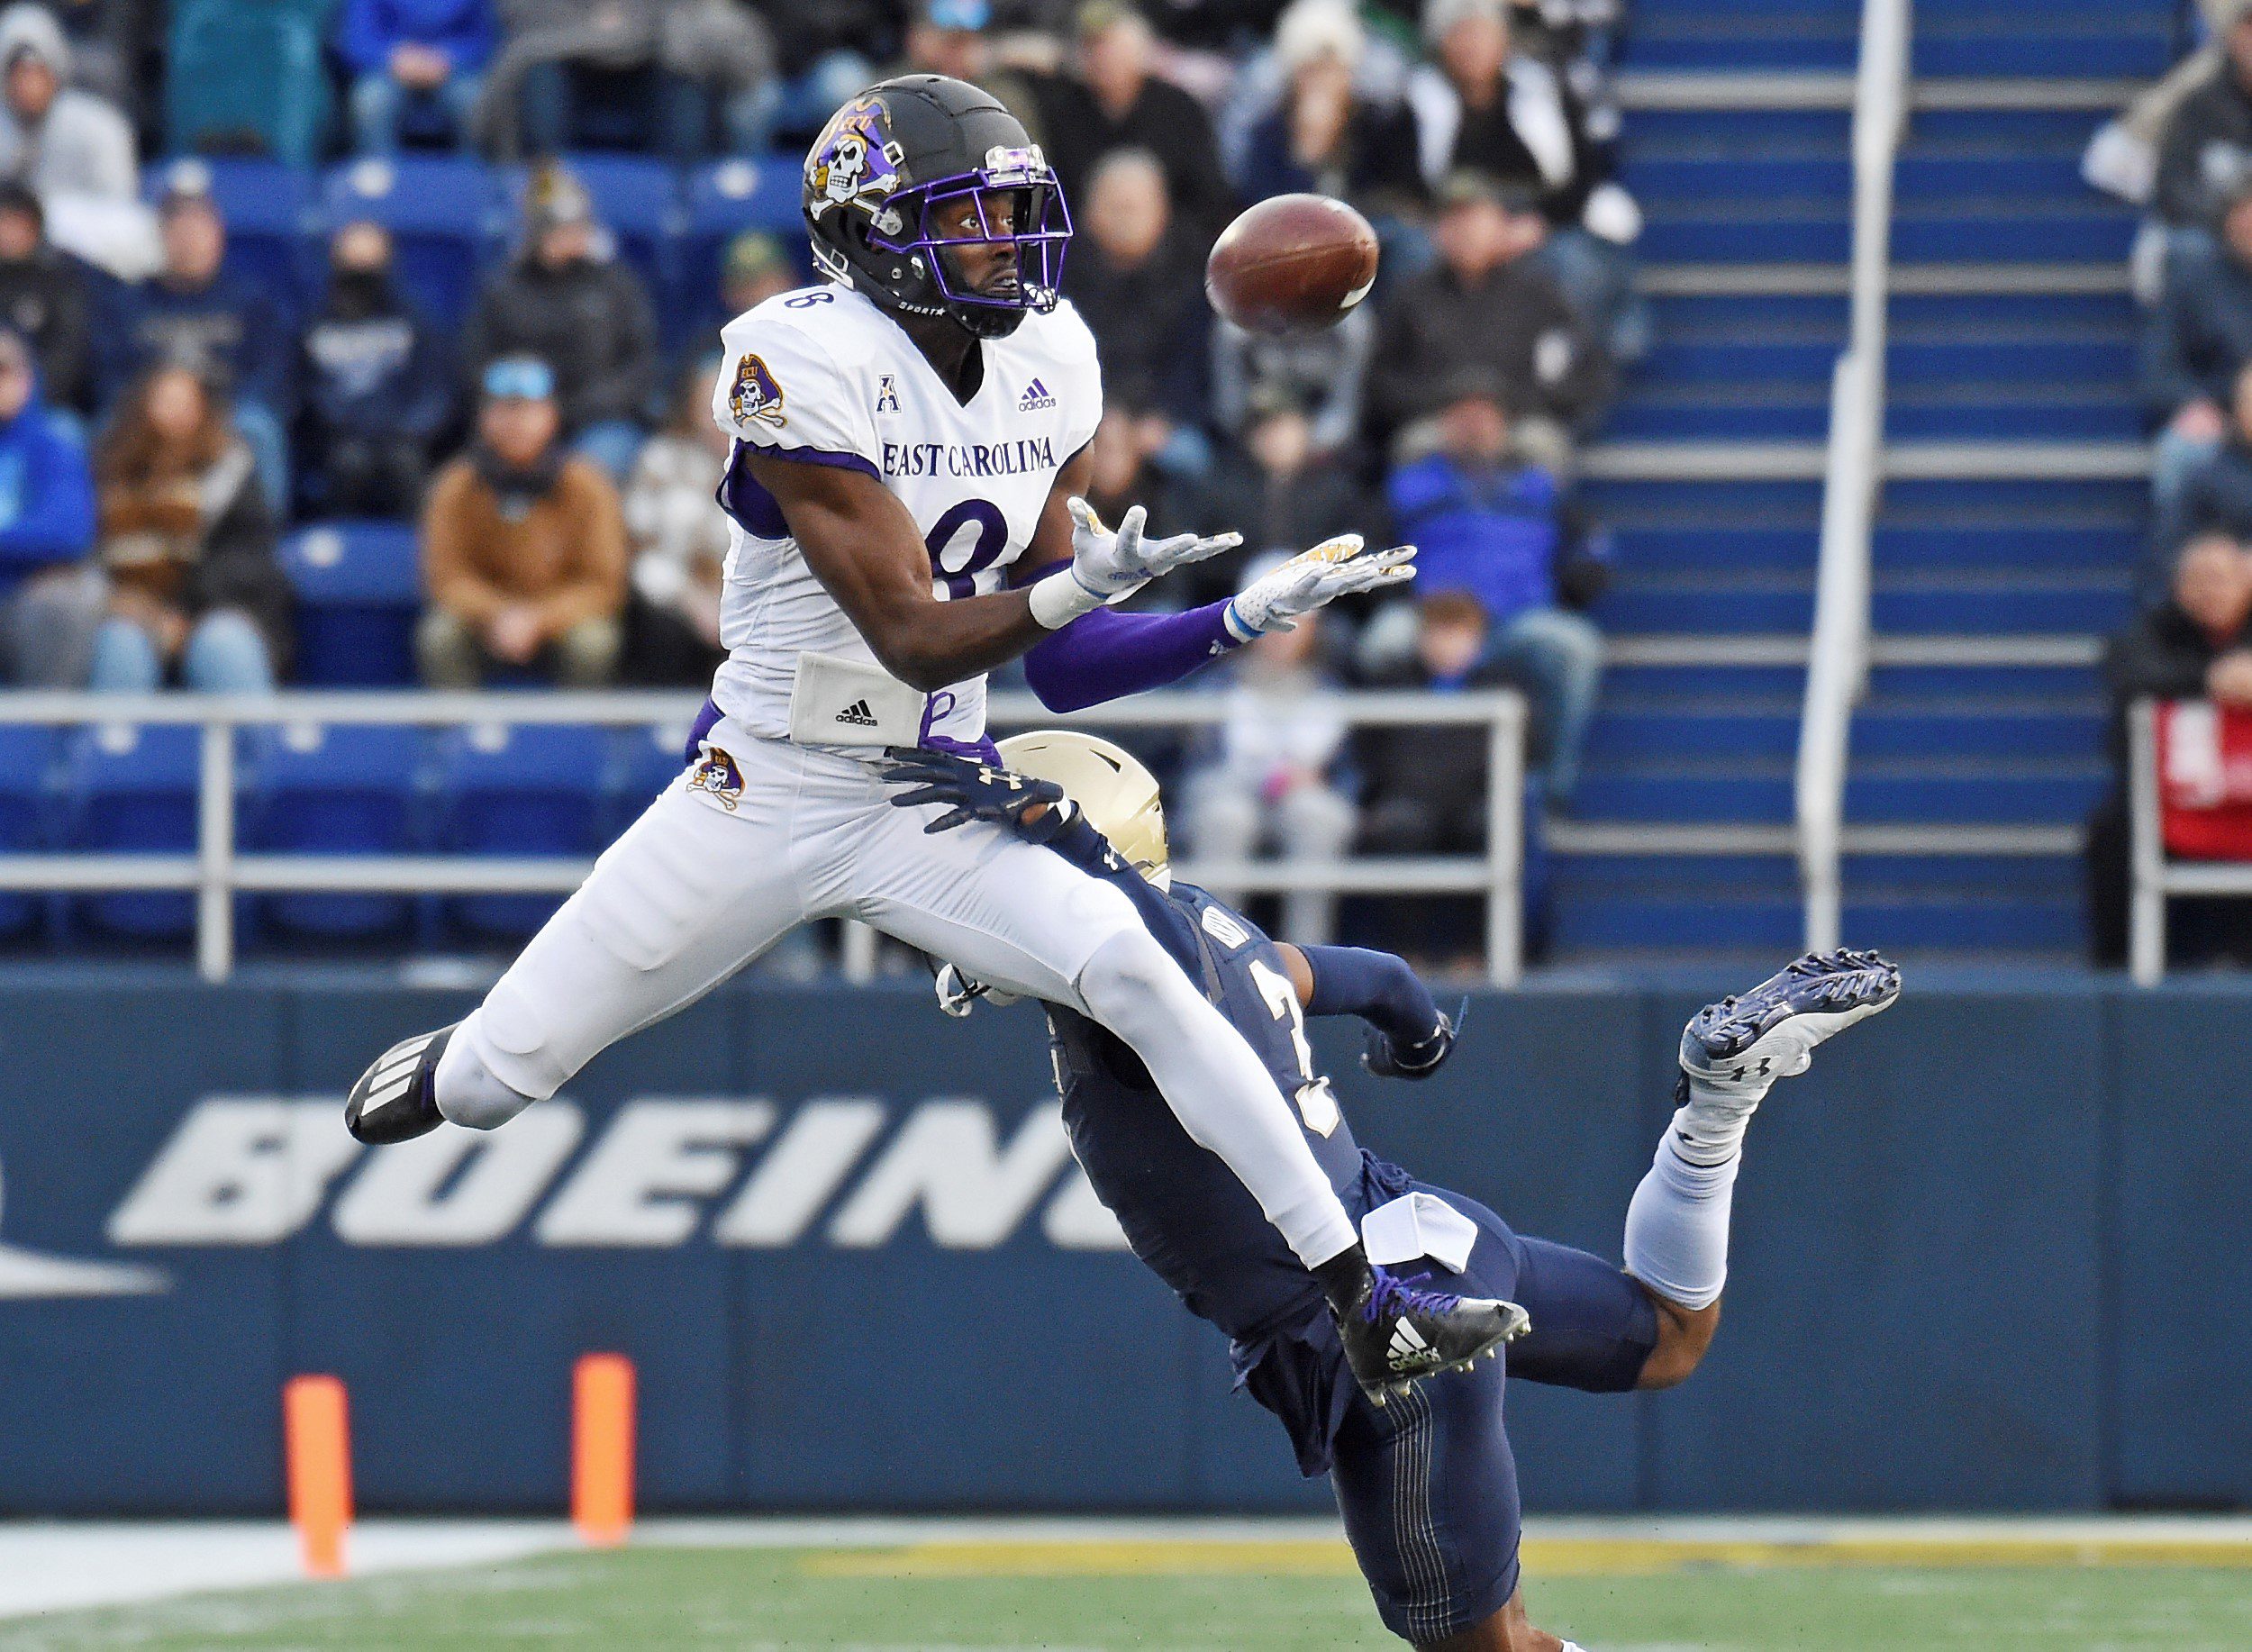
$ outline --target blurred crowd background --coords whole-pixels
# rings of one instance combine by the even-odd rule
[[[1240,530],[1243,552],[1151,590],[1157,603],[1215,601],[1274,558],[1343,531],[1422,547],[1413,599],[1337,611],[1248,649],[1196,685],[1233,697],[1216,733],[1154,746],[1195,856],[1480,853],[1485,839],[1484,733],[1473,729],[1352,730],[1321,708],[1317,688],[1517,686],[1533,706],[1531,819],[1569,818],[1605,649],[1587,612],[1611,577],[1612,541],[1575,494],[1575,460],[1652,345],[1652,310],[1635,282],[1641,212],[1615,173],[1621,120],[1608,81],[1633,21],[1619,0],[87,0],[0,11],[0,681],[28,686],[258,692],[280,685],[700,685],[714,665],[724,520],[710,501],[727,445],[707,413],[722,322],[811,275],[795,221],[795,159],[837,104],[886,74],[925,69],[977,81],[1013,108],[1063,175],[1078,230],[1063,280],[1103,347],[1107,413],[1094,442],[1096,505],[1145,504],[1158,529]],[[2202,45],[2096,136],[2085,176],[2148,213],[2134,261],[2155,469],[2146,609],[2109,656],[2117,707],[2145,693],[2252,701],[2252,3],[2201,0]],[[1305,339],[1256,339],[1212,317],[1201,287],[1209,243],[1242,204],[1296,189],[1349,199],[1377,225],[1385,251],[1377,291],[1338,329]],[[2094,957],[2111,961],[2125,945],[2124,785],[2090,821],[2087,873]],[[1348,912],[1348,926],[1441,962],[1476,953],[1476,912],[1440,901]],[[2227,953],[2252,926],[2228,903],[2185,903],[2180,949]],[[324,604],[383,587],[412,609],[390,630]],[[1293,898],[1293,931],[1318,939],[1338,923],[1331,900]]]

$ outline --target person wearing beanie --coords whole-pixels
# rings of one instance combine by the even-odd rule
[[[128,203],[136,197],[140,184],[132,128],[125,116],[106,100],[70,84],[71,53],[61,28],[45,7],[23,2],[0,11],[0,174],[24,180],[53,208],[56,197],[84,196]]]
[[[597,256],[604,237],[586,187],[564,168],[550,164],[535,173],[526,195],[523,239],[517,257],[488,281],[465,328],[461,355],[473,373],[505,356],[538,357],[552,368],[566,437],[575,450],[596,459],[617,483],[629,476],[643,436],[640,422],[651,397],[659,359],[653,312],[639,277],[622,263]]]

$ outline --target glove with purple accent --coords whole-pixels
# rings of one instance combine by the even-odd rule
[[[1229,604],[1223,617],[1229,631],[1241,642],[1266,632],[1294,630],[1296,619],[1347,595],[1403,585],[1413,578],[1416,547],[1410,545],[1369,551],[1361,535],[1347,534],[1334,537],[1285,562],[1249,584]]]

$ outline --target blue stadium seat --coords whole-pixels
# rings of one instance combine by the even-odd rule
[[[79,851],[112,854],[185,855],[195,850],[201,730],[188,726],[106,723],[74,730],[66,738],[63,787],[67,821],[62,847]],[[73,924],[107,937],[151,941],[184,941],[195,930],[195,897],[184,893],[126,893],[77,896],[69,904]]]
[[[395,522],[339,521],[300,531],[283,543],[280,560],[299,598],[297,676],[304,684],[325,686],[385,686],[411,685],[415,679],[412,635],[422,604],[418,540],[413,525]]]
[[[646,157],[608,153],[575,153],[563,158],[562,163],[586,188],[595,204],[596,214],[616,240],[619,254],[642,277],[651,302],[665,320],[668,295],[676,290],[679,239],[685,218],[679,174],[669,163]],[[530,176],[527,168],[513,168],[501,174],[513,222],[521,213],[522,198]]]
[[[805,264],[804,236],[800,209],[801,169],[798,161],[785,157],[772,157],[758,160],[731,159],[699,168],[689,176],[685,223],[677,248],[677,283],[664,314],[667,344],[677,348],[686,341],[686,331],[697,325],[718,304],[718,263],[727,241],[742,230],[762,230],[776,236],[800,264]]]
[[[227,268],[255,285],[295,318],[306,315],[317,302],[324,278],[325,260],[320,239],[323,228],[315,194],[315,176],[309,168],[272,159],[235,157],[197,157],[149,170],[143,195],[153,204],[186,168],[199,168],[227,226]]]
[[[56,730],[22,725],[0,725],[0,854],[34,853],[48,847],[54,767],[60,740]],[[37,894],[0,892],[0,939],[15,940],[26,936],[36,927],[42,903]]]
[[[653,798],[680,776],[689,722],[685,720],[619,731],[616,763],[608,803],[608,836],[614,838],[646,809]]]
[[[409,853],[419,846],[420,788],[430,744],[421,729],[381,726],[293,724],[259,733],[257,794],[242,821],[241,841],[247,851],[311,855]],[[413,902],[407,896],[322,893],[265,896],[256,909],[261,926],[292,939],[403,939],[413,923]]]
[[[441,739],[439,760],[439,845],[448,851],[471,855],[517,857],[592,856],[604,845],[604,806],[611,768],[612,743],[606,730],[578,726],[487,724],[453,731]],[[561,903],[561,894],[463,896],[447,904],[449,926],[471,943],[521,939],[533,932]]]
[[[393,233],[401,286],[429,318],[457,327],[475,297],[479,269],[501,250],[506,229],[505,203],[495,176],[478,159],[459,156],[408,154],[391,159],[363,159],[332,168],[323,179],[322,193],[327,217],[332,225],[364,217],[384,224]]]
[[[329,117],[329,96],[319,23],[302,5],[258,0],[189,0],[173,19],[165,80],[167,142],[177,152],[259,153],[277,160],[305,168],[314,164]]]

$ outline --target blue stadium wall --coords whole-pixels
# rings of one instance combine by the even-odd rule
[[[335,1101],[372,1051],[461,1012],[460,995],[300,977],[206,990],[170,976],[47,972],[0,981],[0,1514],[271,1513],[279,1507],[278,1387],[295,1372],[335,1371],[350,1382],[359,1493],[366,1509],[557,1512],[566,1494],[568,1373],[582,1350],[623,1349],[641,1373],[643,1498],[666,1510],[1312,1510],[1325,1505],[1253,1403],[1230,1393],[1223,1348],[1115,1245],[1059,1145],[1038,1017],[1026,1008],[949,1023],[921,992],[731,989],[601,1058],[549,1118],[390,1166],[342,1137]],[[2042,1509],[2252,1506],[2252,1415],[2240,1398],[2252,1352],[2252,992],[2219,983],[2145,993],[2085,983],[1914,995],[1784,1090],[1753,1131],[1725,1330],[1703,1374],[1677,1394],[1610,1400],[1513,1386],[1512,1423],[1528,1502],[1545,1511]],[[1343,1085],[1365,1141],[1539,1231],[1615,1255],[1622,1211],[1666,1115],[1673,1039],[1695,994],[1625,985],[1483,999],[1461,1057],[1430,1086]]]

